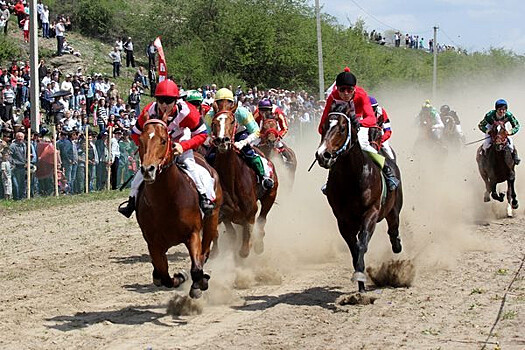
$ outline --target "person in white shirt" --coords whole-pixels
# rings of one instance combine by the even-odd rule
[[[50,38],[49,33],[49,10],[47,5],[46,4],[43,8],[41,13],[40,14],[40,18],[42,25],[42,34],[43,38],[47,38],[48,39]]]
[[[113,69],[113,78],[119,77],[120,75],[121,56],[121,52],[119,50],[117,46],[115,46],[112,52],[109,53],[109,57],[112,59]]]
[[[114,129],[113,136],[111,140],[111,155],[112,159],[111,164],[111,173],[110,178],[111,188],[116,191],[117,187],[118,177],[117,178],[118,169],[119,165],[120,153],[119,141],[122,135],[122,131],[119,129]]]
[[[62,54],[63,49],[65,36],[65,26],[63,20],[63,18],[60,18],[58,22],[55,26],[55,29],[57,41],[57,55],[62,57],[63,53]]]

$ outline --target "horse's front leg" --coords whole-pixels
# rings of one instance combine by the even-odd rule
[[[503,201],[505,197],[504,193],[498,193],[497,190],[497,184],[496,182],[491,180],[489,185],[490,187],[491,197],[495,200],[500,201],[498,202],[503,202]]]
[[[218,230],[219,218],[219,209],[215,208],[213,212],[209,215],[204,218],[203,225],[202,249],[203,259],[204,264],[212,254],[215,258],[218,254],[218,239],[219,235]],[[212,241],[213,243],[213,250],[210,249]]]
[[[357,241],[357,266],[354,273],[352,279],[358,282],[359,289],[360,293],[365,291],[365,284],[366,280],[365,269],[364,256],[368,249],[368,245],[373,233],[374,232],[379,213],[379,211],[376,207],[367,211],[364,215],[360,230],[358,234]]]
[[[251,247],[251,238],[253,230],[254,224],[254,219],[250,219],[251,222],[247,222],[242,225],[243,227],[242,238],[241,249],[240,247],[239,255],[243,258],[247,258],[249,255]]]
[[[513,172],[512,171],[511,175],[507,181],[507,199],[508,203],[507,208],[507,214],[508,218],[513,216],[513,212],[512,211],[513,209],[517,209],[519,205],[518,203],[517,196],[515,190],[515,173]]]
[[[202,295],[202,291],[208,289],[208,285],[209,275],[205,275],[203,271],[203,262],[202,245],[200,233],[200,230],[195,230],[190,234],[189,238],[185,244],[189,252],[190,257],[191,261],[191,271],[192,285],[190,291],[190,298],[200,298]]]
[[[152,245],[148,245],[148,249],[152,260],[152,264],[154,268],[153,273],[153,281],[154,285],[159,286],[164,286],[170,288],[176,288],[186,280],[186,278],[183,274],[179,274],[173,277],[174,278],[170,277],[168,269],[168,263],[166,255],[166,251]]]
[[[273,189],[261,199],[261,210],[259,215],[257,219],[257,223],[254,238],[254,252],[257,254],[262,254],[264,251],[264,243],[265,229],[266,219],[267,215],[274,204],[278,185],[276,181]]]

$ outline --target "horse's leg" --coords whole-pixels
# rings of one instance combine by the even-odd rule
[[[352,278],[353,280],[358,282],[359,289],[360,293],[365,291],[365,284],[366,280],[365,269],[364,256],[368,249],[368,244],[371,238],[374,231],[378,216],[379,212],[375,207],[364,214],[363,222],[362,222],[360,230],[358,234],[357,247],[357,267]]]
[[[266,218],[275,201],[277,190],[277,182],[271,192],[266,195],[260,200],[261,204],[261,209],[257,221],[256,232],[254,238],[254,250],[256,254],[262,254],[264,251],[264,242],[265,230]]]
[[[497,183],[494,181],[490,181],[490,185],[491,197],[495,200],[500,201],[498,202],[503,202],[504,198],[504,194],[502,193],[498,193],[497,190]]]
[[[341,235],[345,241],[351,253],[354,270],[357,271],[358,267],[358,259],[359,253],[358,248],[357,237],[359,224],[357,223],[354,225],[349,224],[342,221],[338,220],[338,227]],[[358,282],[360,292],[364,291],[364,282]],[[354,277],[351,279],[354,280]]]
[[[206,216],[203,222],[202,252],[203,256],[203,263],[207,261],[210,256],[210,249],[212,241],[213,243],[213,247],[212,252],[213,256],[218,256],[218,235],[219,237],[218,228],[219,220],[218,222],[219,211],[217,207],[210,215]]]
[[[515,189],[515,171],[513,171],[511,177],[508,182],[509,192],[511,192],[511,199],[508,201],[511,203],[512,207],[512,209],[518,209],[519,205],[517,198],[517,195]]]
[[[185,275],[180,274],[172,278],[169,274],[168,267],[168,261],[166,255],[166,251],[162,251],[158,248],[154,248],[150,246],[148,246],[154,269],[153,272],[153,283],[157,286],[164,286],[170,288],[176,288],[185,281]]]
[[[236,231],[232,223],[228,220],[224,220],[223,222],[226,229],[226,232],[227,246],[236,247],[237,243],[237,236]]]
[[[388,232],[390,239],[392,250],[396,254],[401,252],[402,248],[401,241],[399,237],[399,212],[398,208],[394,206],[391,210],[386,217],[386,219],[388,226]]]
[[[190,298],[200,298],[202,295],[202,290],[206,290],[208,288],[208,284],[209,276],[204,274],[203,269],[203,263],[204,259],[202,253],[202,246],[201,237],[198,229],[190,234],[189,239],[185,243],[190,255],[191,263],[191,273],[192,283],[190,291]]]
[[[251,247],[251,236],[253,231],[254,223],[254,218],[251,218],[251,222],[247,222],[242,225],[243,226],[242,241],[241,250],[240,248],[239,255],[243,258],[248,258]]]

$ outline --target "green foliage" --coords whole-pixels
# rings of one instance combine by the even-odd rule
[[[74,16],[76,23],[80,29],[80,31],[84,34],[96,37],[102,37],[119,34],[121,28],[115,25],[118,23],[122,23],[124,18],[122,17],[125,12],[127,7],[125,2],[122,0],[78,0],[74,9]]]
[[[20,48],[16,43],[2,35],[0,35],[0,62],[4,62],[19,58],[21,54],[21,52]]]

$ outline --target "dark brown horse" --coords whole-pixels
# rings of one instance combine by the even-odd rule
[[[281,141],[282,145],[280,148],[278,143],[280,140],[277,121],[274,119],[268,118],[263,123],[260,134],[261,141],[257,147],[263,152],[267,159],[270,159],[279,170],[285,170],[292,188],[294,182],[297,165],[297,159],[294,151],[288,146]]]
[[[488,135],[492,140],[492,144],[483,155],[482,145],[479,148],[476,157],[480,174],[485,184],[486,189],[484,195],[484,202],[490,201],[490,197],[498,201],[503,202],[504,197],[504,193],[498,193],[496,189],[496,184],[507,181],[507,216],[513,217],[512,209],[517,209],[519,205],[514,185],[515,181],[515,172],[514,168],[515,164],[511,151],[508,146],[508,133],[505,128],[504,123],[495,121]]]
[[[319,165],[330,170],[325,194],[337,220],[339,231],[349,247],[353,260],[354,272],[352,280],[357,281],[360,292],[364,291],[366,279],[364,257],[377,222],[386,218],[388,225],[388,231],[393,252],[398,254],[402,249],[401,242],[399,236],[399,216],[402,205],[402,191],[401,184],[395,191],[388,191],[379,166],[374,163],[371,158],[362,151],[357,137],[358,123],[348,103],[334,103],[323,128],[322,140],[316,154]],[[395,162],[386,158],[399,180],[400,172]]]
[[[139,151],[142,165],[140,169],[144,177],[144,184],[137,198],[137,220],[147,243],[153,266],[153,283],[158,286],[162,285],[170,288],[179,286],[186,279],[183,274],[176,275],[172,278],[169,274],[166,253],[170,247],[184,243],[188,249],[191,262],[191,273],[192,283],[190,295],[193,299],[201,296],[203,291],[207,289],[210,276],[203,272],[203,267],[210,254],[210,248],[212,241],[216,241],[218,236],[218,219],[220,207],[222,200],[222,192],[216,172],[208,166],[208,168],[215,180],[216,202],[216,208],[203,219],[200,212],[197,190],[192,180],[176,165],[170,137],[167,130],[166,122],[159,119],[150,119],[144,125],[140,140]],[[196,161],[200,164],[206,164],[202,156],[195,154]]]
[[[264,228],[266,221],[266,217],[273,205],[277,194],[278,182],[276,173],[273,171],[274,188],[266,191],[262,190],[258,184],[255,172],[247,165],[233,145],[237,123],[234,115],[237,107],[236,105],[229,104],[227,100],[223,100],[218,104],[214,103],[214,110],[215,114],[211,126],[211,142],[216,148],[216,154],[213,165],[219,175],[224,195],[224,201],[221,211],[221,220],[231,235],[235,237],[235,230],[232,223],[243,226],[242,243],[239,255],[244,258],[249,255],[252,244],[251,239],[258,207],[257,200],[261,202],[261,209],[258,217],[254,236],[253,247],[256,254],[261,254],[264,250],[263,238],[265,234]]]

